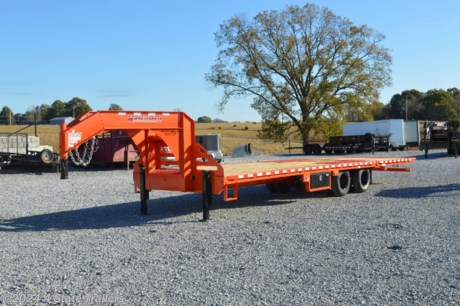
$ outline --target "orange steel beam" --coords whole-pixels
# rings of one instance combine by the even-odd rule
[[[70,151],[77,148],[96,135],[111,130],[123,130],[130,136],[140,153],[140,159],[135,163],[133,176],[135,184],[135,191],[140,192],[139,165],[145,166],[146,172],[145,182],[147,191],[152,189],[183,191],[201,191],[201,167],[213,167],[213,176],[222,176],[222,167],[210,157],[205,149],[195,142],[195,129],[194,120],[182,112],[136,111],[99,111],[95,112],[89,112],[77,118],[68,125],[60,124],[60,160],[67,160]],[[223,187],[218,184],[213,184],[213,191]]]

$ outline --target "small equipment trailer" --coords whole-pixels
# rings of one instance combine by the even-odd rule
[[[106,131],[122,129],[129,135],[141,155],[134,165],[133,175],[135,192],[140,193],[141,213],[147,215],[147,202],[150,190],[165,190],[202,193],[203,221],[209,220],[209,209],[213,195],[223,195],[224,201],[237,200],[239,188],[264,184],[272,192],[287,192],[295,185],[302,184],[307,192],[330,190],[334,196],[345,196],[349,191],[360,192],[366,191],[372,181],[372,171],[395,171],[410,172],[412,169],[393,167],[398,165],[412,163],[416,158],[384,158],[350,157],[285,160],[231,164],[220,164],[210,156],[204,148],[196,142],[194,120],[182,112],[134,111],[99,111],[84,114],[67,125],[60,124],[60,159],[61,179],[68,179],[68,159],[69,153],[96,135]]]
[[[450,155],[455,155],[456,159],[460,152],[460,131],[456,130],[446,122],[437,122],[433,121],[431,122],[425,122],[424,125],[423,136],[423,140],[419,148],[425,151],[425,158],[429,157],[428,156],[429,149],[447,149],[447,153]]]
[[[0,169],[5,166],[16,165],[39,165],[44,166],[54,164],[56,161],[57,157],[53,152],[53,147],[45,145],[40,145],[39,137],[34,136],[30,136],[26,133],[13,132],[15,133],[0,133]]]

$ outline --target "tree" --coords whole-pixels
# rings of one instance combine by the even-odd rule
[[[197,120],[198,123],[211,123],[212,121],[212,119],[210,117],[206,116],[201,116],[203,117],[199,117]]]
[[[45,118],[47,120],[49,120],[56,117],[60,117],[65,116],[65,113],[66,103],[60,100],[55,100],[51,105],[49,109]]]
[[[219,105],[222,109],[232,97],[253,97],[252,107],[262,116],[263,126],[261,137],[284,141],[291,133],[300,133],[304,143],[308,141],[312,130],[324,120],[336,122],[343,119],[346,109],[356,109],[378,100],[379,90],[390,82],[390,68],[391,58],[387,49],[380,45],[385,37],[366,25],[355,25],[349,20],[336,15],[326,8],[322,8],[313,4],[307,4],[303,7],[288,6],[282,11],[266,11],[259,13],[252,21],[240,16],[236,16],[223,23],[215,37],[219,51],[217,59],[205,78],[216,86],[222,86],[224,90],[223,98]]]
[[[455,98],[460,95],[460,89],[459,89],[455,87],[451,88],[448,88],[447,91],[448,92]]]
[[[432,89],[427,92],[422,99],[421,102],[424,108],[422,118],[419,118],[425,120],[445,121],[454,120],[458,120],[458,104],[452,93],[441,89]]]
[[[6,124],[10,125],[13,123],[14,119],[14,115],[12,111],[8,106],[5,106],[1,109],[0,114],[0,124]]]
[[[120,105],[116,104],[110,104],[109,109],[110,110],[123,110],[123,109]]]
[[[76,97],[75,97],[71,99],[73,100],[68,101],[65,105],[65,113],[64,111],[65,116],[69,116],[76,117],[90,111],[92,111],[91,107],[88,105],[86,100]]]
[[[401,94],[397,94],[393,95],[387,109],[389,119],[406,119],[406,104],[407,106],[407,119],[412,120],[418,120],[422,117],[423,107],[421,100],[423,96],[423,93],[415,89],[405,90]]]
[[[18,123],[18,125],[28,121],[27,120],[25,114],[21,113],[17,113],[15,114],[14,115],[14,119],[16,123],[17,125]]]
[[[372,120],[381,120],[388,119],[388,117],[386,113],[385,112],[385,104],[381,102],[377,101],[369,105],[369,112],[372,116]]]
[[[48,120],[47,117],[50,107],[48,104],[43,104],[39,106],[40,114],[41,119],[44,120]]]
[[[42,120],[40,106],[34,105],[33,106],[29,106],[25,113],[25,117],[28,122],[32,122],[34,123],[38,122]]]

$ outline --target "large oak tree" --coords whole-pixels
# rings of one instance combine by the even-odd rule
[[[378,100],[379,90],[390,82],[390,70],[391,58],[388,51],[382,44],[384,35],[365,25],[356,25],[348,19],[336,15],[328,9],[312,4],[301,6],[288,6],[282,11],[263,11],[252,19],[241,16],[233,17],[223,23],[215,37],[219,52],[216,60],[206,78],[216,86],[222,86],[225,92],[219,106],[224,107],[231,97],[253,96],[252,107],[258,111],[263,120],[262,137],[283,141],[292,132],[300,133],[304,142],[308,141],[310,132],[323,122],[339,120],[353,109],[359,110]]]

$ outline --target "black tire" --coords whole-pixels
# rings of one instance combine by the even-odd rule
[[[370,185],[371,179],[371,173],[369,169],[359,169],[361,170],[356,170],[352,172],[352,179],[353,191],[357,193],[361,193],[366,191]]]
[[[267,190],[271,192],[272,193],[277,193],[277,188],[276,190],[275,184],[266,184],[266,186]]]
[[[337,149],[339,150],[334,150],[335,154],[344,154],[345,152],[345,150],[343,150]]]
[[[328,149],[324,151],[326,152],[325,153],[328,155],[332,154],[332,150]]]
[[[322,151],[322,149],[320,145],[316,145],[313,150],[313,154],[316,155],[320,155]]]
[[[307,146],[304,146],[303,150],[305,155],[312,155],[313,151],[311,146],[309,145],[305,145]]]
[[[48,149],[45,149],[40,152],[40,158],[43,164],[51,164],[53,162],[54,156],[54,155],[52,151]]]
[[[341,173],[340,171],[338,176],[333,176],[332,179],[332,194],[337,197],[343,196],[347,194],[350,190],[351,184],[351,180],[350,173],[347,171],[342,171]]]
[[[279,193],[287,193],[291,191],[292,186],[287,184],[280,183],[276,183],[278,184],[275,184],[275,188],[278,194]]]

